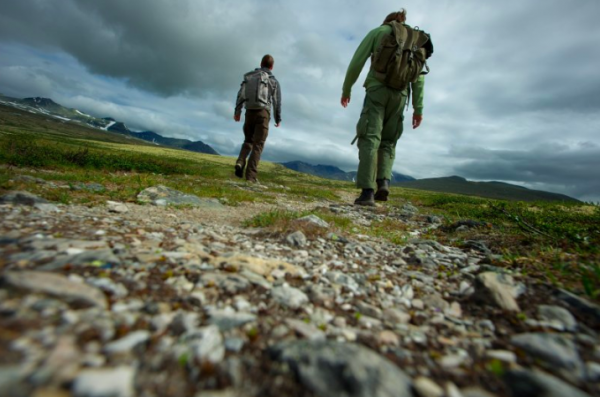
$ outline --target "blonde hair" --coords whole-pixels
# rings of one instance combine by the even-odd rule
[[[401,9],[400,11],[390,13],[385,19],[382,24],[385,24],[394,21],[401,22],[399,23],[404,23],[406,20],[407,11],[405,9]]]

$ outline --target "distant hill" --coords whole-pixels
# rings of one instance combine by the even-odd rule
[[[144,140],[158,145],[177,148],[202,153],[218,155],[220,154],[210,146],[201,141],[193,141],[186,139],[182,139],[165,137],[152,131],[148,131],[138,132],[132,131],[122,122],[117,121],[110,117],[102,118],[97,118],[83,113],[76,109],[68,108],[56,103],[52,99],[39,97],[19,99],[7,97],[0,95],[0,103],[7,104],[34,113],[43,114],[66,121],[74,122],[84,124],[107,131],[121,134]]]
[[[356,171],[346,172],[335,166],[329,165],[314,165],[300,161],[292,161],[290,162],[285,162],[280,164],[292,170],[317,176],[328,179],[348,181],[354,181],[356,176]],[[392,183],[395,183],[399,181],[415,180],[412,177],[398,173],[393,173],[393,179]]]
[[[186,139],[164,137],[161,135],[152,131],[148,131],[136,132],[129,130],[125,124],[120,122],[116,122],[107,127],[108,131],[116,132],[127,135],[133,136],[155,144],[165,146],[183,149],[201,153],[220,155],[212,147],[200,141],[193,141]]]
[[[402,182],[395,185],[402,187],[430,191],[468,195],[496,199],[500,199],[518,201],[554,201],[579,202],[579,200],[573,198],[565,195],[554,193],[529,189],[521,186],[500,182],[481,182],[469,181],[464,178],[457,176],[452,176],[448,177],[433,178]]]
[[[295,171],[317,176],[322,177],[328,179],[351,181],[352,179],[349,174],[337,167],[329,165],[313,165],[300,161],[293,161],[289,162],[280,163],[285,167],[291,169]]]
[[[1,100],[0,97],[0,137],[5,133],[30,133],[38,136],[42,130],[49,137],[60,137],[120,144],[126,144],[140,147],[145,146],[157,146],[149,142],[128,135],[113,133],[100,128],[93,127],[87,124],[68,121],[39,112],[34,112],[18,108]],[[3,151],[0,148],[0,156]]]

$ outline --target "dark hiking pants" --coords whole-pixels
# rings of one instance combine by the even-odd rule
[[[264,109],[257,110],[249,109],[246,110],[244,127],[243,127],[245,139],[236,163],[246,168],[246,179],[250,181],[256,181],[257,177],[257,170],[260,159],[268,133],[270,114],[268,110]],[[246,167],[246,158],[248,161]]]

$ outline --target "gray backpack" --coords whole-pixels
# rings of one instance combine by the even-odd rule
[[[270,75],[266,72],[262,70],[255,70],[244,75],[244,89],[242,94],[245,100],[245,105],[246,109],[270,109],[271,105],[270,97]]]

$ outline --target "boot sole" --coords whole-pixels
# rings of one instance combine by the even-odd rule
[[[375,206],[375,202],[370,202],[372,201],[366,202],[362,202],[364,201],[358,202],[355,201],[354,203],[355,205],[366,206]]]
[[[374,199],[377,201],[387,201],[388,199],[389,191],[385,190],[380,190],[375,193]]]
[[[243,168],[241,166],[237,165],[235,167],[235,173],[236,177],[241,178],[243,177]]]

